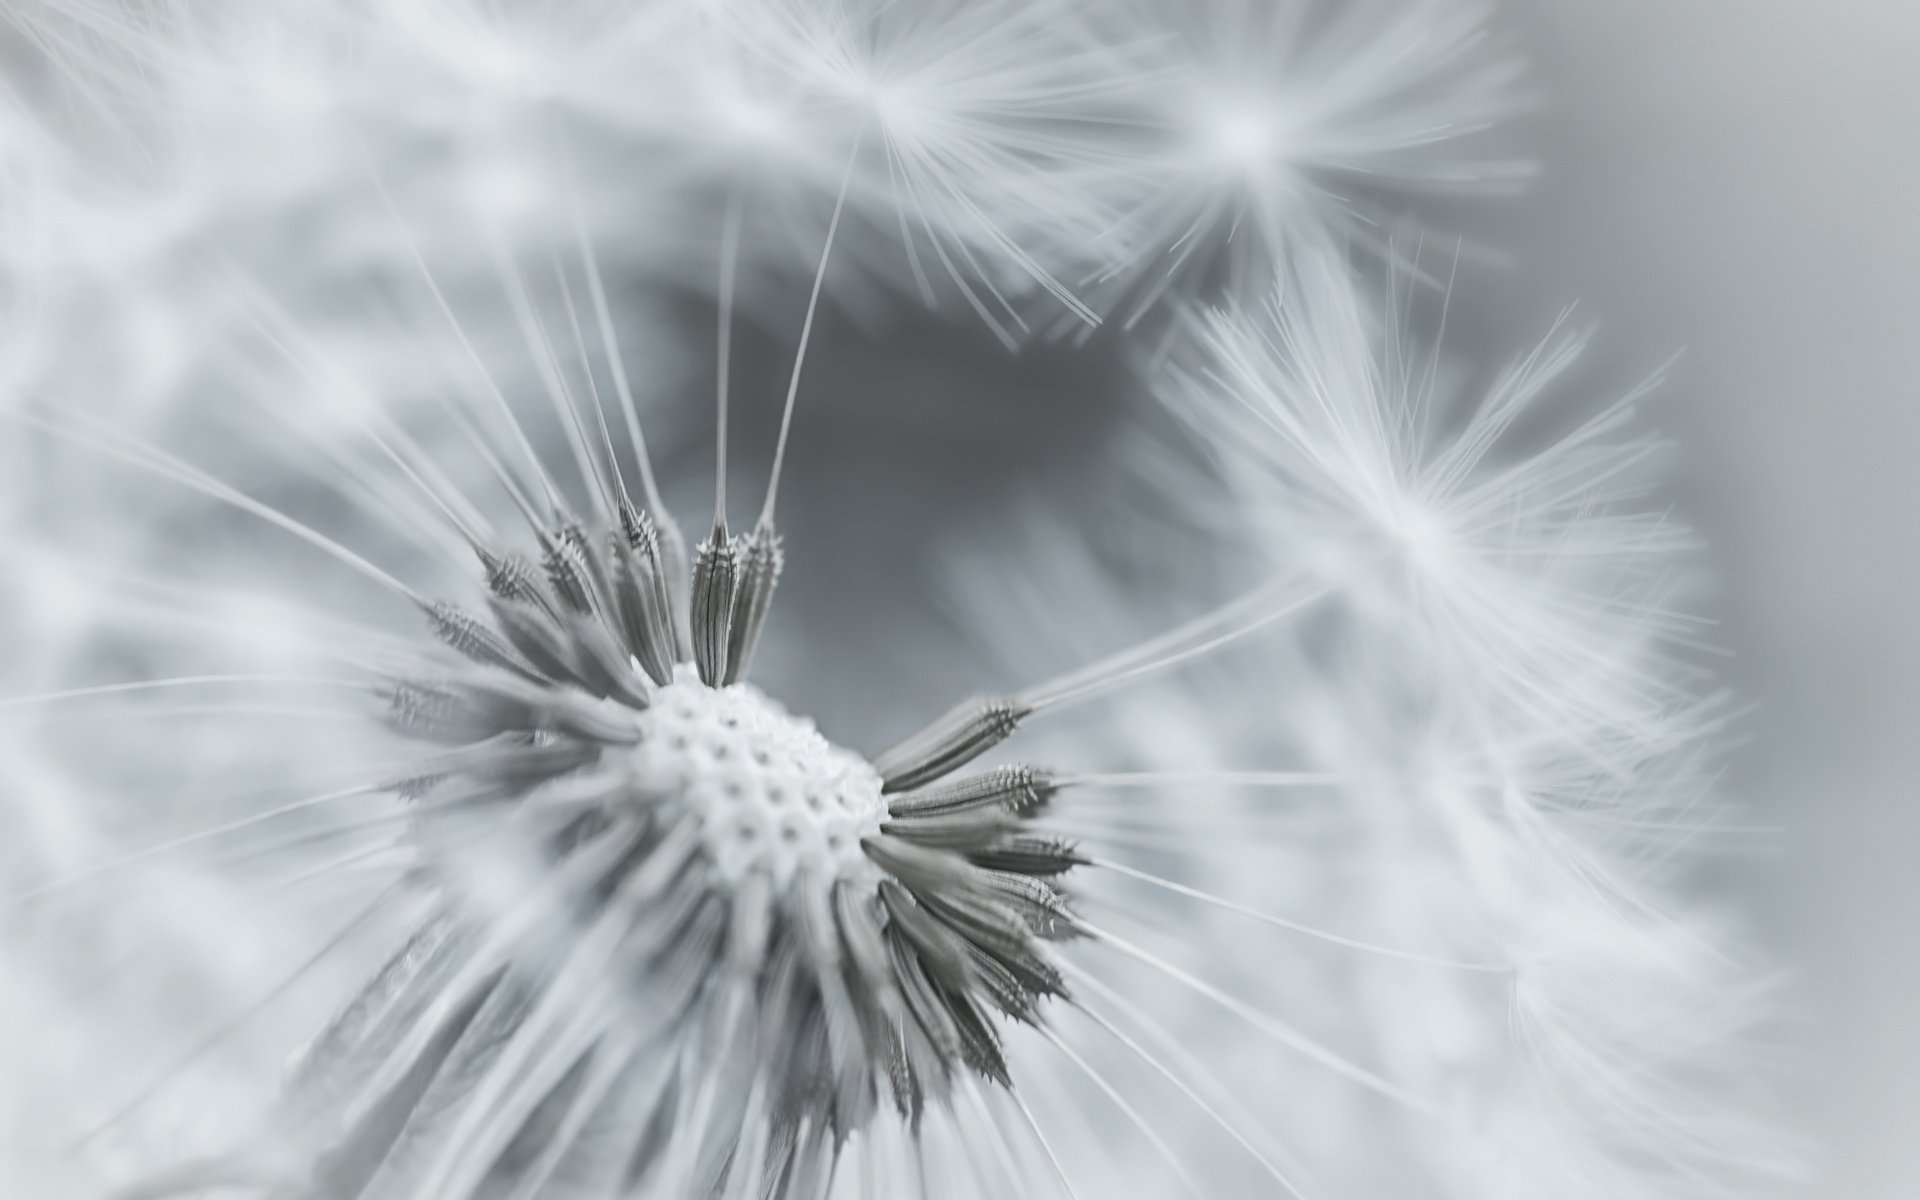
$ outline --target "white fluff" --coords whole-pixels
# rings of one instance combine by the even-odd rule
[[[1338,5],[1307,0],[691,0],[361,3],[37,0],[14,11],[16,80],[0,109],[0,257],[8,354],[0,370],[0,754],[8,762],[0,877],[0,1186],[33,1198],[307,1179],[329,1147],[262,1123],[285,1067],[413,927],[411,800],[384,787],[414,754],[371,721],[364,682],[423,662],[418,597],[472,591],[471,533],[513,528],[527,499],[591,508],[601,413],[622,481],[664,513],[706,469],[715,315],[788,332],[807,284],[881,340],[924,306],[976,357],[979,326],[1020,347],[1041,391],[1122,346],[1103,388],[1145,381],[1150,412],[1107,398],[1050,445],[1040,405],[1009,436],[964,405],[936,406],[910,371],[926,334],[902,336],[870,409],[838,412],[836,458],[813,457],[803,401],[790,474],[886,481],[823,511],[790,492],[793,552],[794,610],[766,634],[786,705],[846,716],[831,746],[753,691],[786,740],[855,780],[862,832],[881,821],[878,776],[856,755],[983,684],[1035,710],[1018,750],[1062,784],[1035,826],[1082,846],[1071,894],[1087,936],[1059,944],[1071,995],[1032,1026],[1002,1020],[1013,1092],[968,1073],[918,1126],[882,1113],[837,1149],[831,1196],[1110,1195],[1650,1197],[1766,1194],[1796,1167],[1739,1076],[1764,1074],[1776,1004],[1735,912],[1700,881],[1705,853],[1754,838],[1716,784],[1731,712],[1697,655],[1691,535],[1664,511],[1634,392],[1543,438],[1587,339],[1562,322],[1506,372],[1483,374],[1510,349],[1451,345],[1355,260],[1420,271],[1386,230],[1426,192],[1492,190],[1525,174],[1488,133],[1517,107],[1518,60],[1473,0]],[[457,1200],[485,1193],[487,1166],[427,1137],[410,1149]],[[849,379],[855,340],[818,335],[809,378]],[[1121,318],[1085,349],[1035,343],[1031,332]],[[502,915],[528,898],[522,877],[467,880]],[[746,409],[734,461],[760,464],[772,436]],[[744,892],[762,860],[712,851],[719,881]],[[586,1154],[539,1196],[590,1200]],[[711,1169],[696,1144],[671,1155],[668,1190]],[[740,352],[736,394],[787,375]],[[461,1119],[504,1143],[513,1127],[477,1109]],[[670,1061],[650,1083],[682,1110]],[[837,844],[848,877],[879,871]],[[687,793],[719,805],[718,773]]]

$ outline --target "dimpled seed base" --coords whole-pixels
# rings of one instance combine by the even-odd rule
[[[691,667],[683,664],[640,716],[643,738],[631,754],[637,773],[664,789],[699,822],[708,857],[722,879],[735,884],[757,871],[766,874],[776,889],[785,889],[802,869],[815,878],[878,882],[880,874],[860,848],[860,840],[877,832],[887,813],[879,776],[864,759],[827,741],[809,720],[797,717],[747,683],[714,689],[702,684]]]

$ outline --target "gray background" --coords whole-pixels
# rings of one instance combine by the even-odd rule
[[[1546,173],[1495,239],[1522,265],[1504,283],[1498,313],[1524,332],[1576,297],[1603,326],[1602,348],[1612,362],[1646,368],[1683,349],[1663,418],[1682,440],[1693,515],[1713,536],[1729,586],[1727,640],[1742,651],[1738,670],[1761,704],[1735,778],[1788,832],[1765,899],[1799,960],[1820,1063],[1802,1103],[1826,1145],[1815,1195],[1825,1200],[1905,1200],[1920,1193],[1920,871],[1920,810],[1911,797],[1920,759],[1920,628],[1915,625],[1920,538],[1914,482],[1920,418],[1915,402],[1920,290],[1920,5],[1903,0],[1513,0],[1506,6],[1536,64],[1543,105],[1527,137]]]

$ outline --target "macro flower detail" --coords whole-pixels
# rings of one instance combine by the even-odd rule
[[[1763,1194],[1795,1168],[1742,1091],[1775,1008],[1704,858],[1754,836],[1716,782],[1732,709],[1698,655],[1691,535],[1665,508],[1632,393],[1570,424],[1555,409],[1588,342],[1560,325],[1503,375],[1448,325],[1465,253],[1441,289],[1399,231],[1425,193],[1491,191],[1526,171],[1487,135],[1518,108],[1520,67],[1481,0],[465,0],[345,5],[35,0],[0,35],[27,70],[1,113],[5,363],[0,368],[0,754],[8,762],[0,877],[0,1194],[43,1200],[1069,1200],[1100,1195],[1632,1200]],[[747,511],[732,466],[750,456],[765,483]]]
[[[941,782],[1013,729],[1008,707],[970,705],[870,764],[834,746],[741,678],[772,589],[772,574],[747,569],[721,601],[686,605],[674,595],[652,521],[620,496],[615,526],[592,538],[571,520],[541,535],[543,565],[483,548],[490,620],[438,602],[425,610],[443,646],[391,685],[389,721],[407,737],[449,746],[404,782],[422,881],[437,897],[421,930],[311,1050],[290,1084],[287,1103],[304,1107],[325,1094],[331,1150],[310,1186],[329,1196],[535,1194],[564,1174],[612,1189],[657,1184],[678,1193],[812,1194],[841,1144],[887,1102],[909,1121],[946,1099],[957,1071],[1011,1084],[995,1021],[1034,1018],[1039,1001],[1066,990],[1043,945],[1070,934],[1073,922],[1055,882],[1081,861],[1068,843],[1023,832],[1021,819],[1043,804],[1051,785],[1032,769],[1012,768]],[[506,837],[527,877],[504,908],[485,851]],[[687,642],[713,647],[700,669],[680,657]]]
[[[109,873],[382,792],[393,804],[244,854],[280,856],[340,833],[372,839],[315,870],[343,880],[357,864],[385,880],[367,912],[409,915],[400,948],[347,997],[296,1063],[260,1128],[226,1151],[142,1171],[126,1197],[178,1196],[240,1186],[328,1200],[625,1194],[810,1196],[826,1188],[854,1142],[929,1170],[917,1132],[998,1088],[1068,1195],[1073,1187],[1020,1091],[1008,1039],[1020,1027],[1054,1048],[1132,1120],[1181,1179],[1190,1169],[1095,1064],[1063,1038],[1049,1000],[1093,1023],[1207,1115],[1285,1193],[1297,1185],[1250,1131],[1068,985],[1075,978],[1108,995],[1101,974],[1057,954],[1067,942],[1093,941],[1207,999],[1279,1047],[1405,1105],[1425,1102],[1070,906],[1079,876],[1094,871],[1177,891],[1256,920],[1292,924],[1080,850],[1074,838],[1041,822],[1061,795],[1161,783],[1154,774],[1061,774],[1018,763],[968,770],[1031,719],[1174,670],[1299,613],[1323,592],[1280,579],[1164,634],[1017,693],[966,699],[870,760],[835,746],[744,678],[780,578],[781,547],[765,518],[744,536],[711,535],[678,572],[675,527],[631,500],[609,429],[562,400],[567,429],[599,428],[600,443],[571,442],[598,520],[573,517],[537,454],[528,457],[554,515],[543,523],[524,483],[489,450],[493,481],[530,527],[534,554],[511,550],[470,498],[409,443],[371,438],[477,561],[484,595],[466,604],[428,598],[344,544],[151,444],[57,414],[13,413],[13,420],[274,527],[416,610],[416,636],[401,640],[359,629],[338,656],[378,681],[292,678],[303,685],[376,692],[387,727],[422,752],[371,780],[197,831],[102,866]],[[276,680],[267,675],[190,677],[85,689],[52,700]],[[1293,786],[1289,774],[1198,775],[1227,784]],[[113,1112],[104,1129],[136,1116],[168,1077]],[[50,896],[89,882],[85,872],[40,890]]]

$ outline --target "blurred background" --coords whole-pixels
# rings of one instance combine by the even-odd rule
[[[1535,61],[1543,103],[1529,141],[1543,176],[1496,232],[1521,268],[1475,294],[1480,319],[1531,329],[1571,299],[1602,326],[1599,352],[1622,370],[1647,369],[1683,351],[1658,412],[1683,443],[1688,503],[1720,556],[1735,673],[1759,699],[1750,742],[1736,758],[1736,784],[1785,826],[1784,863],[1764,901],[1798,961],[1825,1063],[1804,1103],[1826,1146],[1814,1196],[1866,1200],[1913,1197],[1920,1170],[1920,869],[1919,741],[1913,733],[1920,710],[1920,491],[1915,490],[1920,427],[1913,366],[1920,318],[1920,228],[1912,217],[1920,178],[1920,6],[1898,0],[1815,3],[1786,0],[1513,0],[1507,12]]]

